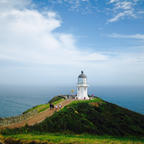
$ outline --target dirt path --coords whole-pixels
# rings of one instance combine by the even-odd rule
[[[39,123],[46,119],[46,118],[52,116],[50,115],[54,115],[52,114],[57,110],[52,110],[48,109],[44,111],[39,113],[31,118],[27,120],[21,121],[22,122],[12,124],[8,126],[2,128],[17,128],[25,126],[27,123],[30,127],[31,126],[35,124]],[[73,101],[74,100],[65,100],[60,103],[62,106],[63,107],[67,105]]]

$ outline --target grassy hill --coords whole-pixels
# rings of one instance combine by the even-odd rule
[[[37,112],[41,112],[49,108],[49,103],[57,104],[64,100],[66,98],[62,96],[56,96],[52,98],[48,103],[44,104],[37,105],[29,109],[22,113],[25,114],[34,110],[37,110]]]
[[[133,112],[129,110],[116,105],[102,100],[100,98],[96,98],[92,100],[73,101],[73,102],[69,105],[65,107],[61,110],[59,112],[55,112],[54,115],[51,116],[41,123],[30,127],[28,126],[27,126],[23,128],[13,130],[9,130],[4,133],[21,133],[21,132],[26,130],[28,132],[62,132],[67,131],[75,133],[88,133],[100,135],[122,136],[144,136],[144,115]]]
[[[116,137],[138,137],[138,140],[142,138],[141,143],[143,143],[144,142],[143,138],[144,134],[144,115],[137,113],[121,107],[117,105],[104,101],[99,98],[95,98],[92,100],[82,100],[78,101],[78,100],[74,101],[70,104],[66,106],[61,110],[57,112],[56,111],[53,115],[42,122],[33,126],[26,126],[22,128],[16,129],[7,129],[1,132],[5,136],[11,135],[13,137],[18,138],[22,137],[24,138],[28,137],[25,135],[32,135],[35,137],[39,135],[39,134],[43,134],[38,138],[41,139],[48,133],[62,133],[67,135],[69,134],[73,134],[78,134],[82,135],[87,133],[87,134],[95,136],[97,139],[98,135],[101,137],[107,136]],[[126,143],[128,143],[129,139],[128,139]]]

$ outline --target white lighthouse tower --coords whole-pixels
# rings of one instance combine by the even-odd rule
[[[87,82],[87,78],[83,71],[81,71],[81,73],[78,77],[77,90],[77,97],[75,98],[80,99],[89,99],[87,92],[87,86],[88,88]]]

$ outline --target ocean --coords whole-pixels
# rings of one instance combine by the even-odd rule
[[[53,97],[57,95],[67,94],[71,94],[71,89],[75,88],[72,86],[7,86],[1,85],[0,88],[0,117],[8,117],[18,115],[20,114],[29,108],[30,108],[36,105],[46,103]],[[142,114],[144,114],[144,87],[140,86],[92,86],[88,88],[89,95],[93,94],[109,102],[116,104]]]

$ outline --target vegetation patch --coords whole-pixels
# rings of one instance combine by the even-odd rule
[[[48,102],[48,103],[35,106],[30,109],[26,110],[28,111],[23,112],[23,114],[30,112],[34,110],[37,110],[37,112],[41,112],[49,108],[49,103],[53,103],[54,105],[59,103],[63,101],[65,98],[61,96],[57,96],[55,97]]]
[[[100,103],[96,102],[92,102],[90,103],[92,106],[99,107],[100,105]]]
[[[49,102],[50,103],[54,103],[55,102],[63,99],[64,101],[65,97],[63,96],[56,96],[52,98]]]
[[[125,137],[121,138],[117,137],[105,136],[100,136],[84,134],[76,135],[77,134],[72,134],[54,133],[50,133],[34,134],[31,133],[27,134],[19,134],[15,135],[5,136],[4,140],[6,144],[142,144],[144,143],[144,139],[139,139],[132,137],[131,138]]]

